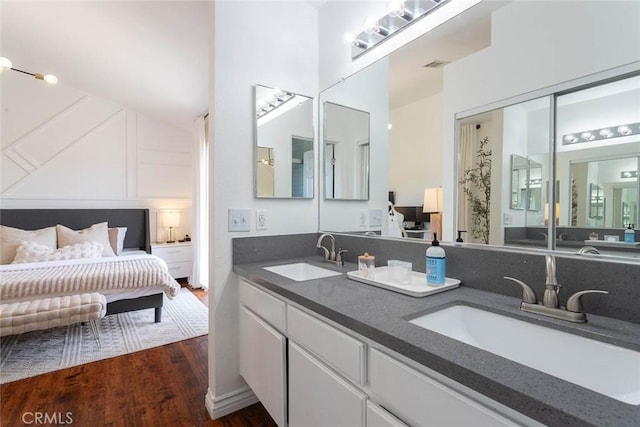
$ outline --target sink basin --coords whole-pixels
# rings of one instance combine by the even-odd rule
[[[635,351],[501,315],[491,312],[462,305],[456,305],[413,319],[411,323],[503,357],[634,406],[640,404],[640,352]]]
[[[296,281],[303,281],[341,275],[342,273],[326,269],[302,262],[296,263],[268,267],[264,267],[264,269]]]

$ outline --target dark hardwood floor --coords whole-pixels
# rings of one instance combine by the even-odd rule
[[[0,426],[36,425],[119,426],[203,426],[215,427],[276,426],[262,405],[256,404],[214,421],[210,419],[204,405],[204,400],[208,386],[208,340],[206,335],[200,337],[113,358],[61,370],[1,385],[0,390]],[[191,290],[199,299],[207,305],[207,292],[202,290]],[[56,423],[35,423],[35,417],[39,415],[43,421],[57,419]]]

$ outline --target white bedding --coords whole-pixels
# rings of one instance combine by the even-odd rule
[[[132,254],[124,257],[111,257],[50,261],[32,263],[0,265],[0,298],[3,302],[24,300],[44,296],[56,296],[90,292],[98,292],[106,295],[109,300],[121,299],[127,292],[136,291],[133,295],[156,293],[159,287],[172,299],[180,289],[180,285],[172,278],[164,261],[156,256],[145,254]],[[109,298],[109,294],[120,294],[115,298]]]

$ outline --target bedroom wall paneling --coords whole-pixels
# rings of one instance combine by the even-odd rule
[[[216,65],[212,75],[212,96],[210,102],[211,136],[209,193],[211,206],[209,219],[211,250],[209,255],[210,291],[209,389],[206,399],[207,410],[214,418],[236,410],[256,400],[238,373],[238,303],[237,276],[232,272],[231,239],[234,235],[272,235],[299,233],[315,233],[318,228],[318,192],[316,183],[314,199],[294,200],[254,199],[253,156],[254,140],[252,125],[255,116],[253,90],[255,84],[285,88],[293,92],[315,97],[318,91],[318,10],[306,2],[270,1],[244,1],[240,2],[214,2],[213,41],[211,45],[211,63]],[[228,208],[252,209],[251,232],[231,233],[227,230]],[[255,209],[264,209],[268,216],[268,230],[255,231]],[[242,34],[242,37],[229,37],[229,34]],[[265,31],[267,27],[278,30]],[[319,170],[316,159],[315,171]],[[316,171],[315,182],[319,181]]]
[[[2,86],[1,137],[2,142],[0,188],[1,199],[38,200],[96,200],[123,201],[172,198],[191,200],[194,178],[191,169],[193,150],[191,132],[140,114],[106,99],[95,97],[64,85],[50,86],[17,73],[3,73],[1,81]]]

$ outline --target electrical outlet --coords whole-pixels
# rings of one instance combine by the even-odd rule
[[[266,210],[256,210],[256,230],[267,230],[267,215]]]
[[[377,227],[382,226],[382,210],[378,209],[371,209],[373,210],[369,210],[369,226],[373,227]]]
[[[228,218],[229,222],[228,227],[228,231],[250,231],[251,227],[250,225],[251,209],[229,209],[229,213]]]
[[[367,211],[365,210],[361,210],[359,216],[359,225],[363,227],[366,226],[367,226]]]

